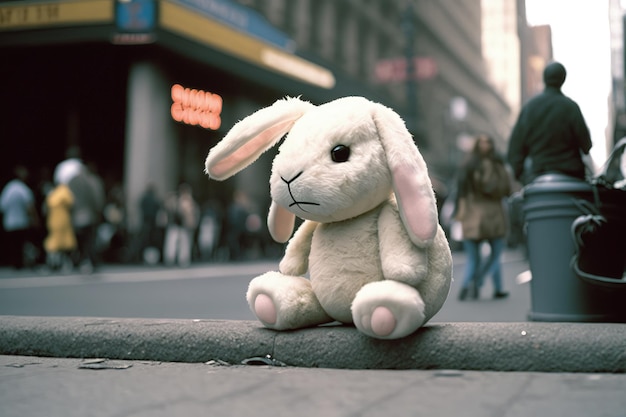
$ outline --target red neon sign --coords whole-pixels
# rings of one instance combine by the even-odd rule
[[[176,121],[191,125],[197,125],[207,129],[215,130],[219,129],[221,122],[220,114],[222,109],[223,99],[218,95],[200,90],[185,88],[179,84],[174,84],[171,89],[171,95],[173,102],[171,109],[172,118]]]

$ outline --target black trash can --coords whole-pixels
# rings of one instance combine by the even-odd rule
[[[572,264],[577,249],[572,232],[572,223],[581,216],[589,214],[585,208],[597,202],[597,194],[591,184],[568,176],[557,174],[548,174],[539,177],[523,189],[524,198],[523,207],[526,227],[529,262],[532,275],[531,286],[531,308],[528,318],[532,321],[571,322],[626,322],[626,292],[609,286],[597,285],[578,276]],[[616,210],[614,206],[611,211],[615,213],[623,208]],[[608,246],[612,242],[605,242]]]

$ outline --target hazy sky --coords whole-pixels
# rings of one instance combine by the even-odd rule
[[[530,25],[548,24],[552,27],[554,59],[562,63],[569,72],[562,91],[578,103],[588,124],[594,144],[591,154],[597,165],[602,164],[607,158],[604,146],[599,144],[604,142],[608,108],[607,102],[611,86],[610,63],[610,43],[608,9],[608,0],[526,0],[527,18]]]

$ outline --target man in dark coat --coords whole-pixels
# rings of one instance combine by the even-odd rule
[[[523,107],[510,137],[508,153],[508,161],[512,167],[516,178],[524,183],[528,183],[538,176],[547,173],[560,173],[581,179],[585,179],[585,165],[581,154],[588,154],[592,144],[588,128],[578,105],[562,93],[561,89],[566,77],[566,70],[562,64],[555,62],[545,67],[543,75],[545,87],[544,91],[532,99]]]

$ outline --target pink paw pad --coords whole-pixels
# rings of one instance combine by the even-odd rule
[[[392,333],[395,328],[397,323],[395,317],[391,311],[386,307],[379,306],[375,309],[372,314],[371,319],[371,328],[374,333],[379,336],[387,336]]]
[[[254,305],[254,311],[258,318],[263,322],[271,325],[276,323],[277,318],[276,309],[274,304],[272,300],[268,295],[264,294],[260,294],[255,298]]]

